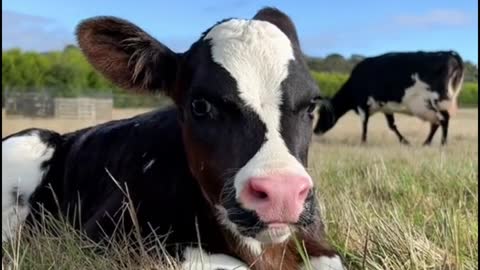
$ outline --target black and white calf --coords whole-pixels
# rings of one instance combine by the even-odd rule
[[[184,53],[175,53],[133,24],[114,17],[98,17],[81,22],[77,30],[79,45],[92,65],[118,86],[134,90],[162,91],[174,100],[175,108],[147,113],[129,119],[114,121],[66,134],[40,129],[25,130],[2,139],[2,226],[2,241],[11,238],[20,222],[36,220],[36,213],[43,208],[55,214],[60,206],[60,214],[85,231],[93,239],[99,241],[112,235],[121,217],[121,210],[126,199],[120,188],[126,185],[135,208],[141,233],[146,236],[154,231],[156,235],[168,235],[165,247],[173,254],[180,254],[184,269],[203,269],[197,259],[202,251],[206,269],[274,269],[301,269],[305,267],[292,236],[303,241],[314,269],[342,269],[342,263],[336,252],[326,243],[312,180],[306,169],[308,151],[312,133],[312,115],[319,90],[310,75],[302,54],[294,25],[286,15],[271,7],[259,11],[252,20],[230,19],[219,22],[209,29]],[[132,223],[125,219],[121,226],[132,229]],[[74,213],[78,208],[81,216],[74,219],[69,213]]]
[[[440,124],[442,128],[442,144],[446,144],[449,119],[456,109],[456,100],[463,84],[464,69],[461,57],[455,51],[435,52],[421,52],[390,53],[365,59],[354,68],[349,78],[338,92],[320,108],[318,121],[314,130],[315,134],[323,134],[333,127],[339,118],[352,109],[362,118],[362,142],[366,142],[368,120],[371,115],[377,112],[384,112],[389,127],[397,136],[401,143],[409,144],[407,140],[401,135],[395,124],[394,113],[401,113],[415,116],[431,123],[431,130],[424,144],[429,145]]]

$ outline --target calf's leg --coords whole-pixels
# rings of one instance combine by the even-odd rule
[[[306,251],[309,257],[309,261],[306,263],[304,263],[301,269],[328,270],[342,270],[344,269],[342,261],[338,254],[331,248],[325,240],[320,238],[316,235],[306,235],[304,239],[304,243]],[[311,265],[304,265],[309,264]]]
[[[248,270],[250,269],[246,264],[239,260],[233,257],[223,254],[210,254],[206,253],[203,249],[199,248],[195,248],[186,248],[183,253],[184,260],[181,265],[181,270],[244,270]]]

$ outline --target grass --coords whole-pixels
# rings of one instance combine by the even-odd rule
[[[315,166],[321,198],[325,208],[325,214],[329,235],[336,246],[348,260],[351,269],[358,269],[365,265],[367,269],[476,269],[478,258],[477,252],[478,234],[478,206],[476,149],[408,149],[392,146],[387,150],[382,147],[342,147],[334,149],[323,149],[321,156],[329,156]]]
[[[122,239],[111,241],[107,247],[101,246],[90,241],[80,233],[64,222],[54,219],[49,215],[45,215],[41,226],[36,228],[23,226],[18,235],[18,239],[3,246],[2,263],[2,269],[33,269],[37,270],[48,269],[110,269],[114,270],[119,269],[180,269],[175,261],[164,252],[161,248],[148,255],[140,249],[136,248],[127,241],[128,236],[124,234]],[[157,247],[162,247],[161,238],[157,238],[158,243]],[[45,230],[46,226],[50,230]],[[10,268],[6,268],[7,264]]]
[[[74,131],[83,127],[99,124],[108,121],[106,120],[98,120],[76,119],[66,119],[44,118],[31,118],[6,116],[5,110],[2,110],[2,138],[12,133],[20,131],[27,128],[36,127],[51,129],[61,133]],[[112,120],[127,118],[147,111],[147,109],[114,109],[112,112]]]
[[[450,144],[446,147],[439,147],[439,133],[432,147],[422,147],[421,143],[428,133],[428,125],[417,120],[407,117],[398,117],[398,127],[415,145],[406,147],[399,144],[393,132],[388,130],[383,116],[375,115],[370,123],[369,143],[365,146],[359,145],[360,135],[360,121],[353,115],[348,115],[329,133],[317,144],[313,144],[311,159],[311,171],[316,175],[329,236],[337,248],[347,259],[349,269],[477,269],[478,257],[478,157],[478,130],[476,110],[461,110],[452,121],[450,132]]]
[[[398,116],[397,127],[414,144],[409,147],[399,145],[393,132],[389,131],[382,115],[373,116],[369,125],[369,136],[367,145],[360,145],[360,122],[356,116],[350,114],[341,119],[334,129],[321,138],[315,138],[310,153],[310,171],[317,183],[322,214],[326,224],[329,240],[345,258],[347,269],[478,269],[478,137],[478,109],[459,110],[457,117],[452,118],[448,147],[439,147],[439,133],[431,147],[422,147],[421,143],[428,133],[428,125],[414,118]],[[163,253],[160,249],[155,257],[150,257],[121,242],[117,243],[100,253],[94,253],[91,248],[94,244],[87,241],[67,225],[57,221],[47,220],[47,224],[54,224],[60,232],[60,237],[24,227],[19,241],[3,248],[3,259],[11,259],[20,266],[13,269],[175,269],[175,264],[161,259]]]

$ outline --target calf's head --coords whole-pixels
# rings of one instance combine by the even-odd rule
[[[136,26],[126,21],[111,17],[100,17],[86,20],[80,24],[77,30],[79,45],[93,66],[115,83],[123,88],[135,90],[162,91],[173,99],[177,107],[187,157],[191,172],[223,225],[237,236],[266,243],[283,241],[289,237],[292,229],[306,226],[317,218],[312,179],[306,171],[308,150],[312,132],[312,115],[319,90],[310,75],[302,55],[294,25],[286,15],[272,7],[260,10],[252,20],[230,19],[219,22],[209,29],[185,53],[175,53]]]

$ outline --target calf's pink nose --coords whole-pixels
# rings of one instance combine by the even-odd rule
[[[246,186],[240,195],[240,201],[244,207],[255,211],[262,221],[268,223],[295,223],[299,220],[300,215],[304,208],[305,201],[313,185],[310,178],[303,176],[282,174],[278,175],[263,177],[254,177],[249,179]]]

